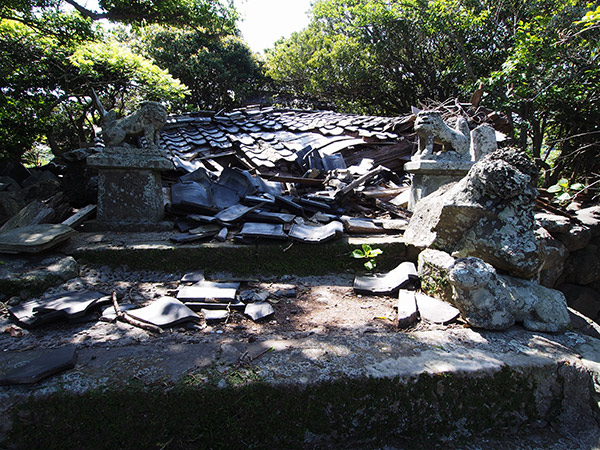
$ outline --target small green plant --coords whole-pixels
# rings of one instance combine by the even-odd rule
[[[372,270],[376,267],[376,263],[375,258],[384,252],[380,249],[374,249],[370,246],[366,244],[362,244],[362,248],[354,250],[351,255],[353,258],[364,259],[368,260],[364,263],[364,267],[368,270]]]
[[[565,178],[561,178],[556,184],[549,187],[547,191],[549,193],[554,194],[555,200],[562,205],[566,204],[570,201],[581,191],[586,187],[583,184],[579,183],[570,184],[569,180]]]

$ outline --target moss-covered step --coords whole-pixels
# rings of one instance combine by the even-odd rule
[[[249,342],[222,335],[211,334],[183,339],[163,334],[140,344],[84,346],[79,347],[79,362],[74,369],[31,386],[0,386],[0,422],[4,427],[0,447],[57,449],[172,448],[378,448],[391,445],[401,448],[453,448],[449,443],[470,439],[472,435],[502,433],[516,435],[524,429],[553,426],[572,436],[597,432],[593,379],[598,376],[599,341],[578,334],[542,335],[516,328],[504,333],[480,332],[464,328],[409,333],[361,333],[270,336]],[[0,371],[31,358],[33,352],[2,352]]]
[[[168,241],[168,234],[160,233],[105,233],[103,234],[82,234],[71,242],[65,250],[81,262],[114,266],[126,265],[131,268],[150,270],[177,271],[187,271],[199,268],[212,271],[226,271],[241,274],[293,274],[301,276],[350,271],[355,272],[364,270],[363,260],[350,257],[352,251],[361,247],[365,243],[384,251],[376,258],[377,270],[382,271],[390,270],[409,257],[409,253],[401,238],[389,236],[366,238],[344,238],[321,244],[310,244],[273,241],[261,241],[255,244],[215,243],[189,244],[176,244]]]

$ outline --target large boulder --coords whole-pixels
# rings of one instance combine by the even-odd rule
[[[419,274],[423,279],[423,286],[439,286],[446,299],[451,295],[450,302],[459,309],[463,318],[471,325],[475,327],[494,330],[504,330],[516,323],[522,323],[525,328],[536,331],[557,332],[565,330],[570,322],[566,299],[562,292],[547,288],[531,281],[509,276],[499,275],[491,265],[478,258],[471,257],[454,259],[444,252],[433,250],[426,250],[419,255]]]
[[[461,181],[444,187],[424,198],[417,204],[404,236],[406,243],[420,249],[430,248],[442,250],[456,257],[475,257],[480,258],[502,271],[518,277],[529,278],[537,274],[543,265],[543,255],[534,232],[535,222],[533,213],[537,191],[536,187],[538,172],[532,160],[519,150],[509,148],[497,150],[476,163]]]

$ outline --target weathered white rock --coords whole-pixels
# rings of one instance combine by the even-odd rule
[[[566,246],[571,253],[585,248],[590,242],[592,238],[592,231],[587,226],[577,225],[572,225],[565,233],[556,233],[553,235]]]
[[[500,330],[509,328],[516,322],[521,322],[526,329],[537,331],[556,332],[564,330],[570,322],[566,300],[563,294],[559,291],[547,288],[534,282],[514,277],[498,275],[492,266],[477,258],[458,258],[447,275],[454,293],[454,302],[467,322],[476,327]]]
[[[507,329],[517,322],[523,323],[524,327],[531,330],[555,332],[564,330],[570,321],[565,296],[559,291],[547,288],[534,282],[510,276],[498,275],[493,267],[480,259],[471,257],[455,259],[446,253],[434,250],[426,250],[419,255],[419,273],[425,290],[450,302],[459,309],[463,318],[474,327],[497,330]]]
[[[549,213],[541,212],[535,212],[535,218],[538,224],[549,232],[552,233],[563,233],[568,232],[571,227],[571,223],[569,218],[564,216]]]
[[[405,242],[420,249],[431,248],[445,251],[457,257],[471,256],[480,258],[496,267],[513,275],[527,278],[536,275],[543,264],[539,244],[534,233],[535,222],[533,212],[537,193],[536,184],[538,171],[532,161],[523,153],[514,149],[500,149],[475,164],[464,179],[453,185],[440,189],[422,200],[417,206],[404,235]]]
[[[591,230],[593,238],[600,235],[600,205],[596,205],[591,207],[582,209],[575,213],[578,220],[584,225]]]

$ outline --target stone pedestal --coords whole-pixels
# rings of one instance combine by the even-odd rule
[[[458,181],[466,175],[474,163],[470,161],[466,161],[457,159],[439,160],[424,160],[419,159],[408,162],[404,166],[404,170],[412,175],[412,180],[408,208],[412,212],[415,206],[420,200],[446,184]]]
[[[116,147],[88,158],[88,165],[98,169],[98,190],[97,221],[112,228],[122,225],[128,228],[137,224],[144,225],[158,223],[164,218],[164,202],[162,190],[161,171],[174,169],[172,162],[165,157],[157,153],[151,153],[147,150],[123,147]]]

